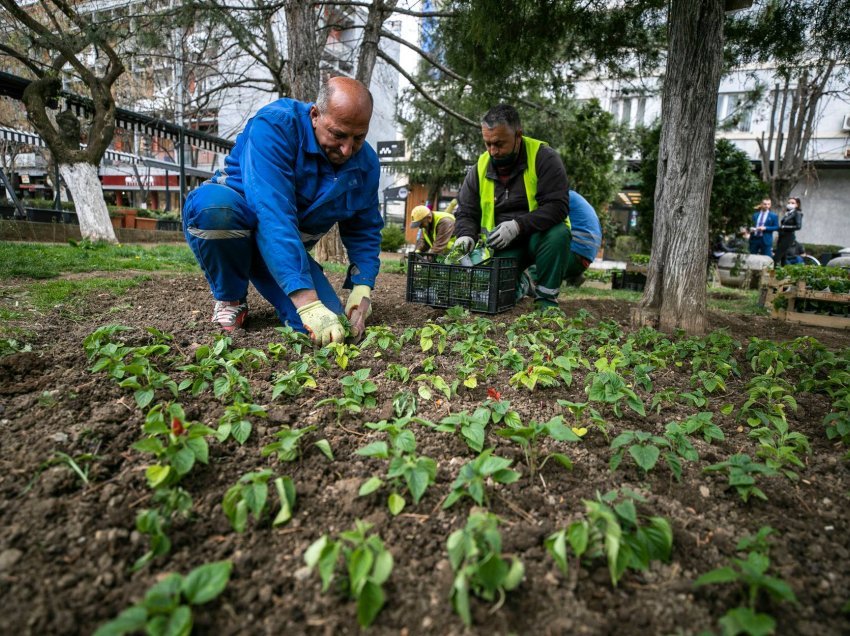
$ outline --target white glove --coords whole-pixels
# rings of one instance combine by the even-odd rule
[[[464,254],[469,254],[473,249],[475,245],[475,240],[471,237],[466,236],[457,238],[453,246],[455,248],[459,250]]]
[[[330,310],[320,301],[316,300],[297,309],[299,315],[305,328],[309,333],[311,338],[315,344],[323,347],[332,342],[343,342],[345,335],[345,331],[336,314]]]
[[[520,232],[519,224],[515,221],[511,220],[500,224],[488,235],[488,245],[493,248],[499,250],[504,249],[518,237]]]

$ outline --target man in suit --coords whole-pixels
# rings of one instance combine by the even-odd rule
[[[768,197],[762,200],[757,210],[752,216],[753,224],[750,229],[749,246],[749,250],[751,254],[758,254],[772,257],[773,233],[779,229],[779,222],[778,215],[771,210],[771,201]]]

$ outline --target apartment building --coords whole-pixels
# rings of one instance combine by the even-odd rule
[[[803,229],[797,234],[802,242],[850,246],[850,99],[850,92],[839,68],[835,70],[815,113],[813,133],[805,155],[808,169],[790,194],[801,198],[804,215]],[[766,147],[770,142],[771,119],[774,101],[778,98],[781,107],[782,92],[774,69],[769,67],[742,67],[721,78],[717,107],[718,126],[717,138],[726,137],[747,154],[757,170],[761,170],[760,140]],[[661,114],[660,86],[658,77],[648,77],[639,82],[599,79],[579,82],[576,88],[577,99],[597,99],[619,122],[632,128],[651,125]],[[634,202],[637,193],[625,191],[620,197],[623,203]],[[776,108],[773,142],[775,148],[780,117]],[[787,109],[782,128],[787,128]]]

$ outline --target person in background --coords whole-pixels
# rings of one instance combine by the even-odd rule
[[[467,254],[474,248],[482,231],[487,234],[488,245],[497,257],[517,258],[517,286],[521,275],[530,265],[535,264],[537,281],[535,306],[539,309],[557,306],[557,297],[570,253],[571,234],[568,220],[569,204],[569,187],[566,172],[559,154],[544,142],[524,135],[519,115],[513,106],[501,104],[490,109],[481,119],[481,132],[486,150],[478,159],[477,166],[468,172],[460,191],[456,213],[455,245]]]
[[[771,199],[765,198],[758,207],[756,212],[752,216],[753,224],[750,228],[749,247],[750,254],[758,254],[772,257],[773,233],[779,229],[779,220],[777,214],[771,210]]]
[[[775,267],[787,264],[787,258],[791,247],[796,241],[796,232],[802,228],[803,214],[801,208],[801,202],[799,198],[795,197],[790,197],[787,202],[786,210],[779,222],[778,240],[774,256]]]
[[[794,241],[787,250],[785,254],[785,260],[784,265],[801,264],[805,262],[803,258],[806,254],[805,248],[802,243],[800,243],[795,240]]]
[[[593,207],[577,192],[569,190],[569,217],[571,225],[571,234],[570,251],[564,265],[562,280],[566,285],[580,287],[584,280],[584,273],[596,257],[601,247],[603,237],[601,223]],[[532,264],[520,278],[518,298],[528,295],[536,298],[536,267]]]
[[[411,212],[411,228],[421,228],[415,247],[415,252],[421,253],[444,254],[451,248],[454,242],[452,236],[456,225],[455,217],[450,213],[429,210],[426,206],[421,205],[415,207]]]
[[[379,162],[376,153],[365,141],[372,114],[372,95],[360,81],[337,76],[324,82],[313,105],[284,97],[260,109],[244,128],[220,171],[188,195],[183,214],[185,236],[209,283],[215,302],[212,321],[227,332],[244,326],[248,312],[246,299],[249,281],[274,306],[281,321],[295,329],[308,332],[317,345],[343,341],[345,333],[339,316],[346,313],[358,337],[371,310],[370,293],[379,270],[382,221],[378,202]],[[343,288],[352,290],[344,308],[321,268],[307,252],[336,224],[350,261]]]

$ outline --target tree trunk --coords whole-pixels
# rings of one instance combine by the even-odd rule
[[[385,20],[392,14],[399,0],[374,0],[369,10],[363,32],[363,36],[358,59],[356,78],[368,87],[370,83],[377,57],[382,28]]]
[[[691,334],[704,333],[706,325],[706,305],[707,261],[709,245],[708,226],[710,192],[714,170],[714,143],[717,98],[722,67],[724,0],[672,0],[670,13],[668,59],[662,97],[662,126],[655,197],[655,212],[652,253],[643,297],[633,312],[632,321],[635,326],[651,325],[668,332],[680,328]]]
[[[318,15],[313,3],[305,0],[288,0],[285,5],[285,12],[287,27],[288,72],[291,97],[304,102],[311,102],[315,100],[319,86],[321,53],[327,36],[317,36],[317,31],[321,34],[326,33],[319,29]]]
[[[97,167],[89,163],[82,162],[72,164],[60,163],[59,168],[61,176],[71,193],[74,201],[79,222],[82,237],[95,241],[100,240],[116,243],[117,241],[103,196],[101,184],[99,180]]]

